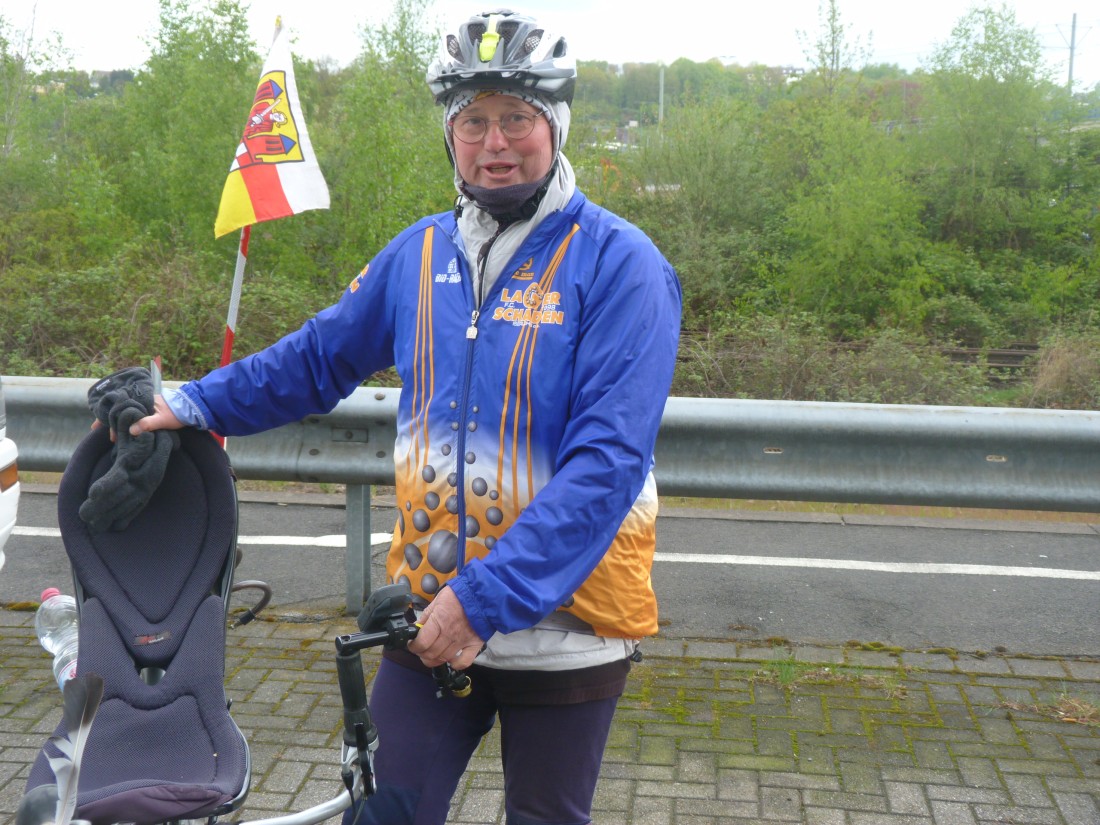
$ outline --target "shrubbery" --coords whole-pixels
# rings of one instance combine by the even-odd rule
[[[667,67],[664,119],[657,121],[657,66],[583,64],[567,151],[583,192],[637,224],[652,237],[680,274],[684,292],[684,330],[675,394],[886,403],[1035,405],[1096,408],[1100,403],[1100,261],[1094,240],[1100,230],[1100,131],[1074,128],[1100,101],[1099,91],[1074,99],[1040,70],[1033,36],[1004,9],[969,11],[926,68],[911,75],[895,67],[817,66],[797,80],[771,69],[678,61]],[[237,244],[211,233],[220,191],[261,64],[238,0],[164,1],[153,56],[142,70],[96,91],[80,73],[51,71],[42,55],[16,52],[0,18],[0,193],[0,373],[92,376],[161,355],[167,379],[190,379],[217,365]],[[338,297],[355,273],[400,229],[425,214],[448,209],[454,194],[440,132],[440,114],[423,85],[423,68],[435,46],[423,23],[427,0],[399,0],[388,24],[364,32],[362,56],[347,68],[301,62],[295,67],[313,142],[330,187],[333,208],[255,226],[239,316],[236,355],[262,348]],[[1009,379],[942,354],[947,346],[993,350],[1016,342],[1041,343],[1035,362]],[[825,31],[819,54],[848,54],[836,24]]]

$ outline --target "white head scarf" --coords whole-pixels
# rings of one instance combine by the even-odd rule
[[[547,115],[550,122],[554,146],[554,154],[549,173],[548,187],[532,218],[513,223],[503,230],[484,208],[457,208],[457,227],[461,241],[471,259],[476,259],[484,244],[493,239],[483,273],[472,267],[475,294],[480,304],[485,289],[496,280],[503,267],[530,233],[547,215],[564,207],[575,191],[575,174],[562,149],[566,141],[570,122],[570,108],[566,103],[549,99],[528,90],[481,88],[455,91],[444,103],[444,132],[448,150],[454,159],[454,141],[451,126],[455,117],[476,100],[490,94],[507,94],[523,100]],[[474,205],[464,191],[464,182],[455,163],[454,182],[460,196],[455,206]]]
[[[444,102],[444,130],[446,143],[452,159],[455,155],[452,128],[453,121],[464,109],[475,101],[489,95],[502,94],[515,97],[535,107],[547,116],[551,127],[553,140],[554,156],[551,166],[552,171],[567,139],[571,116],[570,108],[566,103],[548,98],[529,90],[482,88],[457,90]],[[455,184],[460,193],[462,181],[456,165],[455,172]]]

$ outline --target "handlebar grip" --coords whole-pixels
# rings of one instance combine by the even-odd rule
[[[356,724],[361,723],[365,732],[368,745],[377,742],[377,730],[372,721],[368,707],[365,682],[361,656],[358,650],[339,652],[336,657],[338,682],[344,710],[343,715],[344,725],[343,740],[350,747],[357,747]]]

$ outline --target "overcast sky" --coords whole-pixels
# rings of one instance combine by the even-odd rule
[[[567,37],[579,60],[671,62],[682,56],[698,62],[716,57],[741,64],[806,65],[805,51],[819,33],[820,0],[697,0],[693,3],[644,0],[531,0],[510,6],[536,16]],[[0,13],[17,34],[27,31],[34,13],[36,38],[58,31],[79,69],[138,68],[148,55],[147,43],[157,31],[158,0],[0,0]],[[839,0],[838,5],[850,41],[870,49],[872,62],[896,63],[909,70],[919,67],[936,45],[949,39],[953,26],[969,7],[963,0]],[[252,35],[263,53],[270,40],[277,14],[296,38],[295,53],[310,58],[332,57],[344,65],[358,53],[360,27],[386,19],[393,0],[297,0],[251,0],[249,16]],[[1074,43],[1074,77],[1078,91],[1100,83],[1100,7],[1078,0],[1008,0],[1020,24],[1037,31],[1047,63],[1061,80],[1068,78],[1071,37]],[[474,12],[510,4],[502,0],[434,0],[432,19],[452,27]],[[1071,36],[1076,12],[1076,37]]]

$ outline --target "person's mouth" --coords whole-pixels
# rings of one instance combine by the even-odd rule
[[[500,177],[507,176],[516,168],[514,164],[502,163],[487,164],[482,167],[483,171],[490,176],[495,177]]]

